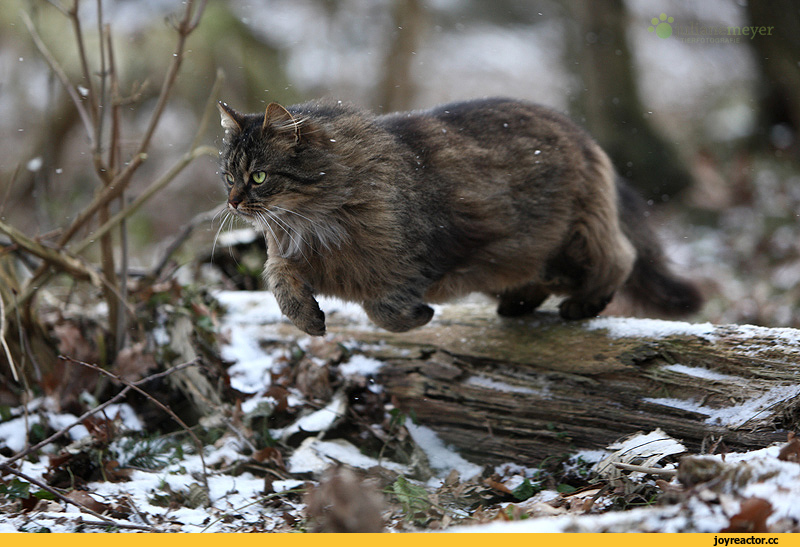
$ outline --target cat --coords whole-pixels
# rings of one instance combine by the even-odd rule
[[[641,198],[616,174],[607,155],[586,132],[564,116],[545,107],[512,99],[492,98],[441,105],[430,110],[374,115],[346,103],[324,100],[286,107],[271,102],[264,113],[242,114],[220,101],[221,126],[225,129],[219,170],[227,190],[227,211],[250,221],[268,240],[264,277],[283,313],[304,333],[325,335],[325,317],[314,295],[329,295],[361,304],[371,321],[390,332],[403,332],[429,323],[435,311],[427,304],[442,302],[477,291],[496,297],[500,316],[517,316],[531,313],[551,294],[567,296],[559,305],[560,316],[571,321],[598,315],[619,289],[663,316],[697,312],[703,300],[696,286],[670,272],[654,232],[647,225]]]

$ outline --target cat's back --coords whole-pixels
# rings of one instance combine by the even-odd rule
[[[401,139],[410,143],[417,139],[426,139],[450,136],[476,140],[493,147],[532,137],[551,142],[556,140],[587,145],[592,141],[585,131],[567,117],[548,107],[526,101],[501,97],[494,97],[443,104],[427,110],[392,113],[377,117],[375,121]]]

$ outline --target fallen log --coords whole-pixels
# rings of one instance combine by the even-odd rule
[[[702,324],[608,317],[576,322],[564,322],[553,312],[541,312],[523,319],[500,319],[489,302],[466,302],[440,307],[430,325],[402,334],[385,332],[349,312],[331,312],[331,303],[321,304],[328,312],[328,334],[385,363],[376,379],[404,411],[432,430],[465,457],[480,464],[515,461],[531,466],[551,457],[589,449],[599,449],[630,433],[660,429],[683,442],[691,452],[700,452],[717,442],[732,450],[760,448],[787,438],[787,432],[796,430],[800,397],[800,330]],[[284,321],[270,325],[271,336],[284,339],[303,335]]]
[[[704,325],[641,319],[604,318],[565,324],[553,313],[542,313],[523,319],[502,319],[486,304],[445,306],[433,324],[402,335],[338,324],[331,331],[363,342],[383,342],[382,347],[365,351],[386,362],[377,379],[407,413],[413,412],[419,422],[435,430],[443,440],[457,448],[466,458],[483,463],[514,461],[531,465],[552,456],[583,449],[602,448],[626,434],[660,428],[695,452],[720,441],[730,449],[753,449],[786,440],[788,430],[796,430],[800,385],[800,330]]]

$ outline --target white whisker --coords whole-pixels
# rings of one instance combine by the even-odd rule
[[[317,221],[296,211],[278,206],[273,206],[273,208],[300,218],[308,222],[310,226],[303,230],[297,228],[293,228],[296,232],[310,233],[317,242],[328,251],[332,250],[335,247],[340,249],[342,244],[348,237],[347,232],[339,223],[328,220],[324,222]],[[281,219],[286,225],[297,226],[296,222],[289,222],[290,217],[285,217]],[[276,218],[279,214],[275,213]],[[307,244],[309,243],[304,239]]]
[[[307,258],[303,252],[303,246],[300,242],[304,243],[306,247],[311,248],[310,244],[303,236],[302,232],[297,229],[276,214],[266,209],[263,211],[280,227],[290,240],[291,244],[287,245],[285,249],[280,249],[282,256],[290,256],[299,252],[307,261]],[[291,233],[293,231],[297,238],[293,237]]]
[[[220,215],[224,215],[217,230],[213,241],[211,255],[213,260],[213,258],[218,240],[227,222],[233,223],[230,217],[231,215],[224,209],[223,209],[213,216],[212,222],[214,222]]]

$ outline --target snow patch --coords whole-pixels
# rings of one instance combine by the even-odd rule
[[[347,408],[347,402],[345,397],[341,392],[336,394],[331,402],[323,408],[306,415],[302,417],[281,432],[276,430],[273,434],[280,434],[285,439],[291,435],[298,432],[317,432],[326,431],[339,419],[344,416]]]
[[[415,443],[427,454],[429,464],[433,469],[441,474],[441,478],[432,480],[436,486],[440,485],[445,477],[453,470],[458,471],[461,480],[466,481],[480,474],[483,470],[480,466],[470,463],[453,450],[446,446],[433,430],[424,426],[416,425],[408,418],[405,424]]]
[[[722,408],[715,408],[702,405],[692,400],[669,398],[648,398],[642,399],[646,402],[707,415],[706,423],[716,425],[735,428],[742,427],[748,422],[756,418],[763,412],[779,404],[784,404],[789,400],[800,396],[800,385],[787,385],[774,387],[760,396],[746,401],[740,404]]]
[[[384,364],[384,363],[376,359],[364,356],[365,355],[356,354],[351,357],[348,362],[339,365],[339,369],[342,374],[346,376],[360,375],[363,376],[374,376]]]
[[[528,387],[516,386],[507,383],[494,380],[484,376],[476,375],[468,378],[466,382],[467,385],[472,385],[494,390],[499,391],[532,395],[536,395],[540,397],[545,397],[549,394],[549,390],[545,387],[538,389],[533,389]]]
[[[741,382],[747,381],[744,378],[715,372],[702,367],[691,367],[679,364],[670,365],[664,366],[663,369],[694,377],[716,381]]]
[[[584,326],[587,330],[598,330],[603,329],[607,331],[609,336],[613,338],[634,337],[663,338],[671,336],[696,336],[710,341],[714,339],[715,326],[710,323],[704,323],[694,324],[685,322],[637,318],[607,317],[599,317],[586,322]]]
[[[408,473],[408,469],[404,466],[393,462],[381,461],[362,454],[353,444],[341,439],[326,441],[320,440],[314,437],[309,437],[302,442],[289,458],[288,467],[290,473],[321,473],[334,464],[341,463],[357,468],[368,469],[373,467],[380,466],[402,474]]]

